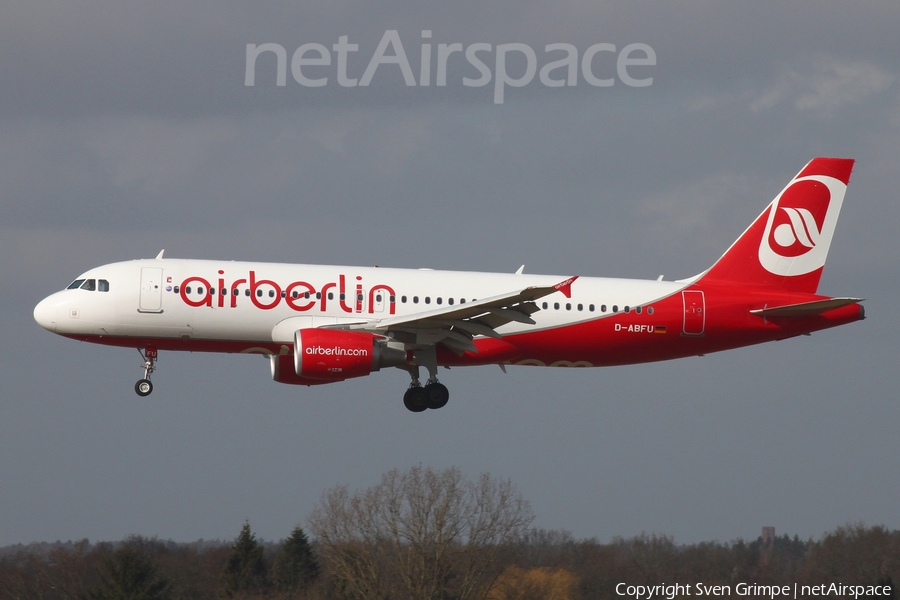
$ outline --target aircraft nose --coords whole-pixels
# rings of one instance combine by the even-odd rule
[[[51,332],[55,332],[57,327],[57,305],[56,300],[52,295],[38,303],[34,309],[33,314],[35,321],[44,328]]]

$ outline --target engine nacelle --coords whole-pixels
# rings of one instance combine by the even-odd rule
[[[330,383],[332,381],[317,379],[311,379],[298,376],[295,371],[293,355],[270,355],[270,363],[272,379],[279,383],[295,385],[318,385]]]
[[[283,383],[312,385],[338,381],[367,375],[384,367],[405,365],[407,353],[400,347],[390,347],[388,338],[367,333],[325,329],[310,328],[295,331],[294,356],[272,356],[271,361],[273,379]]]

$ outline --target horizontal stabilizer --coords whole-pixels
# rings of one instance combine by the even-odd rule
[[[750,312],[755,315],[763,317],[806,317],[818,315],[834,309],[864,301],[864,299],[858,298],[845,297],[843,298],[832,298],[825,300],[814,301],[790,305],[752,310]]]

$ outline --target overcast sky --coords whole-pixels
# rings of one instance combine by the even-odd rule
[[[645,532],[672,535],[679,542],[757,537],[763,525],[806,538],[854,521],[900,528],[900,420],[898,225],[897,173],[900,141],[900,7],[895,0],[762,2],[646,1],[353,2],[349,0],[150,2],[10,0],[0,5],[0,443],[0,545],[69,539],[114,540],[133,533],[181,541],[235,537],[245,519],[263,539],[278,540],[304,521],[326,487],[372,485],[386,470],[419,464],[510,478],[531,502],[539,525],[603,540]],[[314,389],[275,384],[260,357],[162,353],[152,396],[140,400],[131,387],[141,374],[137,351],[93,346],[53,336],[32,321],[32,306],[94,265],[136,258],[183,257],[456,269],[570,275],[681,279],[705,270],[797,172],[815,155],[858,159],[819,290],[823,294],[865,297],[868,320],[797,339],[668,363],[590,370],[478,367],[440,373],[452,397],[443,410],[409,414],[400,402],[409,377],[398,369]],[[632,88],[617,74],[615,53],[597,53],[593,76],[615,80],[611,87],[592,87],[578,68],[576,86],[505,86],[503,104],[495,103],[495,85],[465,86],[480,73],[459,51],[448,59],[447,85],[407,86],[398,64],[378,66],[369,86],[340,86],[336,51],[329,66],[302,66],[304,76],[329,79],[321,88],[299,85],[288,64],[285,86],[277,86],[274,53],[259,56],[254,86],[245,86],[247,44],[280,44],[289,59],[302,44],[358,44],[347,57],[347,77],[361,79],[385,31],[396,31],[418,81],[422,43],[437,44],[525,44],[536,52],[537,69],[565,54],[544,52],[548,44],[573,44],[581,54],[594,44],[646,44],[657,64],[631,66],[626,73],[653,84]],[[525,54],[512,51],[506,64],[511,78],[525,74]],[[493,50],[478,55],[496,72]]]

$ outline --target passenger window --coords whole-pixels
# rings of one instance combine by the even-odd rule
[[[345,295],[346,294],[342,293],[340,295],[340,300],[345,300]]]
[[[273,297],[275,297],[275,291],[273,290],[269,290],[269,294],[268,294],[270,298]]]
[[[453,298],[449,298],[448,300],[448,304],[451,305],[455,304],[454,303],[454,299]]]
[[[402,297],[401,295],[401,303],[406,303],[407,301],[407,296],[403,295]]]
[[[102,279],[98,280],[98,291],[103,292],[108,292],[109,290],[109,282],[106,280]]]
[[[654,311],[654,309],[652,306],[647,308],[647,314],[649,315],[653,315]]]
[[[227,296],[228,294],[227,288],[222,288],[221,291],[221,295],[223,296]]]
[[[430,297],[425,297],[424,302],[425,300],[425,304],[430,304],[431,300]]]
[[[436,300],[436,302],[438,305],[442,304],[442,298],[440,297],[439,296]]]
[[[381,294],[377,294],[375,298],[376,302],[382,302],[382,298]],[[362,301],[363,298],[362,295],[358,295],[358,300]]]
[[[542,304],[542,308],[545,309],[549,308],[548,307],[548,303],[547,302],[543,302]]]
[[[186,294],[190,294],[192,290],[190,285],[185,287],[185,292]]]
[[[624,308],[624,312],[627,314],[630,313],[630,307],[626,305]]]
[[[316,292],[316,299],[321,299],[321,292]]]
[[[591,304],[589,306],[589,310],[590,312],[594,312],[595,310],[595,305]]]
[[[396,302],[396,297],[393,295],[392,294],[389,298],[389,302],[393,304],[394,303]]]
[[[462,304],[466,302],[467,301],[463,298],[460,299],[460,304]]]
[[[642,312],[642,307],[639,306],[635,308],[635,310],[637,314],[641,314]]]
[[[251,295],[251,292],[249,288],[245,290],[245,296],[248,297]]]
[[[418,296],[413,296],[413,298],[412,300],[414,304],[417,304],[419,300]]]
[[[95,291],[96,287],[96,280],[92,279],[88,279],[82,284],[81,289],[83,289],[89,291]]]
[[[559,305],[558,301],[557,303],[554,303],[554,308],[555,310],[559,310],[560,305]]]
[[[612,311],[613,313],[617,313],[618,311],[618,307],[617,305],[613,305],[612,307]]]
[[[358,294],[357,296],[357,300],[358,302],[362,302],[364,297],[363,296],[362,294]],[[381,297],[379,295],[378,299],[379,303],[381,301]]]
[[[262,297],[263,293],[261,289],[257,289],[257,294],[256,292],[257,297]]]
[[[334,299],[334,295],[333,292],[329,292],[327,296],[328,301],[329,300],[333,300]]]
[[[583,304],[578,304],[577,306],[577,310],[579,311],[583,311]]]
[[[78,279],[74,281],[65,289],[77,289],[86,281],[83,279]]]
[[[566,310],[571,310],[571,303],[566,303]]]
[[[607,311],[607,307],[604,303],[603,305],[601,305],[600,310],[603,314],[604,313]]]

